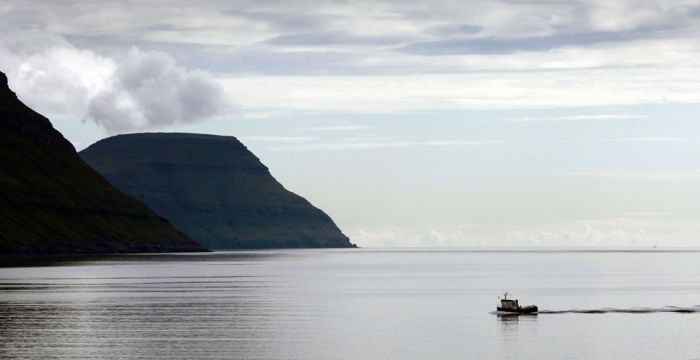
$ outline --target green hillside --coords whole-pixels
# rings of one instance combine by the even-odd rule
[[[254,248],[354,247],[326,214],[301,197],[287,190],[273,178],[267,168],[246,147],[233,137],[192,134],[147,133],[116,136],[97,142],[80,153],[81,157],[96,169],[118,189],[144,202],[160,215],[166,217],[178,228],[207,247],[214,249]]]

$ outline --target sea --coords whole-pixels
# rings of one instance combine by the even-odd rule
[[[0,359],[360,359],[700,359],[700,250],[687,249],[368,249],[243,251],[194,254],[160,254],[0,259]],[[495,313],[496,304],[506,291],[523,305],[539,305],[539,315],[505,316]]]

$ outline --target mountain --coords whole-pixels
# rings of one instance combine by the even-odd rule
[[[95,143],[80,153],[81,157],[96,169],[118,189],[144,202],[160,215],[166,217],[178,228],[207,247],[214,249],[354,247],[327,215],[303,198],[287,190],[273,178],[266,166],[240,142],[235,137],[176,133],[146,133],[115,136]]]
[[[82,161],[71,144],[52,126],[49,120],[23,104],[9,88],[6,75],[0,72],[0,200],[0,255],[19,254],[100,253],[143,252],[207,251],[203,247],[186,236],[140,202],[125,195],[114,188],[94,170]]]

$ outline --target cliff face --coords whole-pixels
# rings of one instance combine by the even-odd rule
[[[49,120],[21,103],[9,88],[5,74],[0,74],[0,255],[19,254],[100,253],[133,252],[206,251],[201,246],[176,229],[141,203],[119,192],[95,171],[82,161],[71,144],[52,126]]]
[[[178,228],[207,247],[214,249],[254,248],[353,247],[349,240],[323,211],[316,208],[303,198],[287,190],[271,176],[268,170],[246,147],[233,137],[192,134],[147,133],[116,136],[97,142],[80,153],[81,157],[96,169],[118,189],[144,202],[160,215],[166,217]]]

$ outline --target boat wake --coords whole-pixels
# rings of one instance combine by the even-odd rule
[[[612,308],[590,309],[580,309],[558,310],[540,310],[538,314],[595,314],[618,313],[637,314],[660,313],[700,313],[700,304],[692,307],[681,307],[669,306],[658,308]]]

